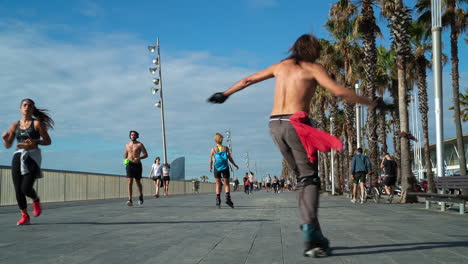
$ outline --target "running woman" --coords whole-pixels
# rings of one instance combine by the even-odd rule
[[[159,198],[159,191],[162,178],[162,165],[160,162],[160,157],[156,157],[154,164],[152,164],[152,167],[149,176],[154,182],[155,186],[155,193],[154,197],[157,198]]]
[[[236,164],[232,158],[231,154],[228,147],[222,145],[223,141],[223,137],[220,133],[215,133],[214,139],[216,146],[211,149],[210,154],[210,172],[213,172],[213,164],[214,162],[214,176],[216,183],[216,205],[219,209],[221,205],[221,200],[220,196],[222,189],[222,181],[225,188],[226,204],[233,208],[235,208],[230,196],[230,183],[229,185],[230,178],[230,174],[228,160],[238,169],[240,168]]]
[[[26,196],[30,197],[33,201],[33,215],[37,217],[42,211],[39,196],[33,187],[35,180],[43,176],[40,169],[42,157],[39,145],[47,146],[51,144],[51,139],[48,133],[48,129],[53,128],[54,122],[45,109],[36,108],[34,101],[30,99],[23,99],[20,104],[21,120],[15,122],[9,127],[8,131],[2,134],[3,144],[8,150],[12,145],[16,137],[17,143],[17,149],[13,155],[12,164],[12,178],[16,195],[16,199],[22,216],[16,225],[25,225],[30,224],[30,217],[27,210],[27,203]]]
[[[170,169],[170,165],[169,163],[165,163],[162,168],[163,177],[162,178],[164,186],[164,196],[168,196],[170,179],[170,175],[169,173]]]
[[[320,180],[318,176],[318,166],[316,154],[316,149],[328,151],[332,148],[341,149],[343,144],[337,139],[331,141],[332,137],[312,127],[308,118],[309,106],[318,84],[335,95],[342,98],[348,102],[377,106],[378,102],[374,102],[367,98],[359,96],[352,89],[348,89],[335,82],[329,75],[326,69],[321,64],[314,62],[319,58],[321,46],[316,38],[311,35],[304,34],[298,38],[290,49],[291,55],[285,59],[237,82],[226,91],[213,94],[207,101],[214,103],[224,103],[233,94],[253,84],[272,78],[276,78],[273,107],[270,119],[270,134],[289,166],[295,173],[298,180],[298,189],[297,196],[300,218],[302,223],[301,228],[304,234],[305,245],[304,256],[311,256],[326,255],[329,248],[329,241],[323,236],[318,219],[318,215]],[[325,144],[318,146],[316,141],[308,140],[314,138]]]
[[[135,180],[137,186],[139,191],[139,205],[142,205],[144,201],[143,196],[141,180],[142,176],[142,167],[141,160],[147,158],[148,156],[146,149],[143,144],[137,140],[139,137],[139,132],[131,130],[129,133],[130,142],[126,144],[125,148],[124,159],[128,159],[129,161],[128,165],[126,165],[126,170],[128,181],[128,197],[127,206],[133,206],[132,198],[133,194],[133,180]]]

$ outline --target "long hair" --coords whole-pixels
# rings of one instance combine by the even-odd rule
[[[311,62],[315,62],[320,56],[321,46],[318,40],[312,35],[308,34],[304,34],[297,39],[294,44],[288,51],[292,54],[286,59],[293,59],[297,65],[301,61]]]
[[[44,123],[48,129],[53,129],[54,125],[54,122],[52,118],[47,114],[48,110],[46,109],[41,108],[37,108],[34,101],[31,99],[27,98],[22,100],[20,106],[25,101],[30,101],[33,107],[33,117],[40,121]]]

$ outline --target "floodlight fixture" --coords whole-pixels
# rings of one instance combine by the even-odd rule
[[[161,80],[157,78],[153,78],[153,82],[155,85],[159,85],[160,81]]]
[[[154,95],[156,95],[159,90],[158,88],[151,88],[151,93]]]
[[[154,67],[155,68],[149,68],[149,72],[154,75],[155,74],[157,73],[158,68]]]
[[[161,101],[159,101],[154,105],[158,108],[161,108]]]
[[[152,53],[154,53],[156,50],[156,46],[148,46],[148,50]]]

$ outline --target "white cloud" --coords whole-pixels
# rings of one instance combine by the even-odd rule
[[[3,24],[0,39],[0,52],[3,56],[0,66],[2,73],[0,77],[2,100],[0,130],[4,131],[13,121],[19,119],[19,103],[22,98],[32,97],[39,107],[48,108],[56,123],[56,128],[51,133],[55,144],[43,148],[50,151],[45,158],[44,168],[81,170],[108,173],[123,173],[120,163],[123,147],[128,140],[128,131],[132,129],[140,131],[142,142],[146,144],[152,157],[145,162],[147,168],[155,155],[162,156],[160,111],[153,105],[158,99],[150,94],[151,76],[148,71],[152,58],[145,47],[149,44],[130,35],[96,35],[87,42],[80,44],[58,42],[48,37],[45,28],[19,24]],[[186,156],[187,178],[208,174],[208,153],[214,143],[212,137],[215,132],[223,132],[228,128],[232,128],[234,156],[239,165],[243,165],[243,153],[249,151],[254,159],[258,160],[258,165],[273,173],[279,172],[281,165],[280,156],[269,138],[267,118],[272,104],[273,82],[267,82],[254,86],[232,97],[223,105],[209,105],[205,99],[214,92],[222,91],[244,76],[258,70],[229,66],[230,58],[215,57],[204,51],[199,52],[162,54],[162,61],[167,142],[169,161],[181,155]],[[1,155],[0,164],[9,164],[10,157]]]

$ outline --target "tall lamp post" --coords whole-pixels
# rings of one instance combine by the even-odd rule
[[[232,144],[231,133],[231,129],[229,129],[225,131],[226,135],[226,141],[228,145],[229,150],[232,156]],[[232,179],[234,179],[234,169],[231,167],[230,166],[232,173]]]
[[[441,54],[441,29],[442,31],[441,14],[442,10],[441,5],[441,0],[431,0],[432,26],[432,33],[433,43],[432,47],[433,51],[433,65],[434,81],[435,103],[436,127],[436,145],[437,175],[440,177],[444,176],[444,159],[443,155],[444,151],[443,138],[443,102],[442,79]]]
[[[152,95],[157,95],[159,92],[160,100],[154,105],[161,109],[162,135],[163,152],[164,163],[167,163],[167,157],[166,142],[165,129],[164,108],[163,93],[162,78],[161,67],[160,44],[158,37],[155,46],[148,46],[148,50],[152,53],[157,53],[157,57],[152,60],[153,66],[149,70],[151,74],[155,76],[152,81],[155,86],[151,88]]]

